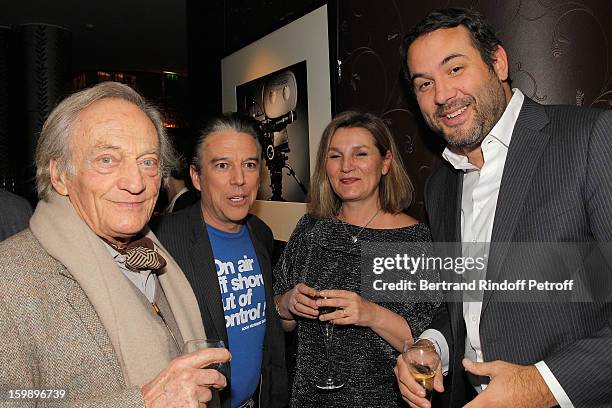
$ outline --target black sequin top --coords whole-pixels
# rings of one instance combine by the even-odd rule
[[[314,384],[325,372],[326,366],[325,350],[319,321],[297,318],[297,350],[291,406],[297,408],[318,407],[363,407],[374,408],[405,407],[398,389],[393,371],[398,352],[369,328],[354,326],[336,326],[334,330],[333,359],[336,369],[347,381],[343,388],[333,391],[319,391]],[[370,242],[423,243],[429,252],[432,248],[429,228],[424,223],[396,229],[372,229],[343,224],[335,219],[315,220],[306,214],[298,223],[274,271],[275,278],[274,291],[276,295],[283,294],[301,282],[316,289],[342,289],[362,294],[360,261],[361,246]],[[433,291],[430,302],[410,302],[410,295],[404,297],[404,302],[387,303],[375,302],[407,319],[415,338],[431,323],[433,311],[439,304],[441,295]],[[353,243],[350,235],[359,235],[357,244]]]

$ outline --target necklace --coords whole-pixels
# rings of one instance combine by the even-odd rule
[[[360,228],[356,235],[354,235],[350,234],[346,226],[346,224],[342,219],[338,217],[345,231],[351,238],[352,243],[356,244],[358,242],[358,238],[359,236],[363,231],[376,217],[379,214],[380,210],[379,208],[374,215],[369,219],[365,225]]]

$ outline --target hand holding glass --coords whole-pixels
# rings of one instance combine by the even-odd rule
[[[425,398],[431,402],[433,392],[434,378],[440,364],[440,357],[437,352],[432,340],[417,339],[412,342],[406,341],[404,345],[403,354],[403,359],[414,379],[425,389],[426,393]]]
[[[195,351],[203,349],[214,348],[226,348],[224,343],[222,340],[212,339],[195,339],[193,340],[189,340],[184,343],[182,350],[182,354],[189,354]],[[222,374],[227,377],[228,371],[229,371],[226,363],[222,363],[220,364],[212,364],[208,366],[201,368],[213,369],[217,370]]]
[[[333,390],[338,389],[344,386],[345,382],[339,378],[333,367],[332,351],[333,341],[334,323],[332,319],[327,321],[319,321],[320,326],[322,331],[327,360],[327,368],[325,376],[317,381],[315,385],[318,388],[324,390]],[[326,314],[336,311],[336,307],[319,307],[319,314]]]

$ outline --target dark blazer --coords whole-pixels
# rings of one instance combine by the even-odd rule
[[[486,279],[497,281],[516,278],[518,265],[534,267],[528,271],[539,272],[536,257],[505,243],[578,243],[568,262],[574,262],[575,269],[573,277],[601,293],[612,293],[610,282],[612,259],[609,248],[612,237],[612,112],[565,106],[542,106],[526,97],[512,136],[500,188],[492,233]],[[479,328],[484,361],[503,360],[526,366],[544,360],[575,406],[590,407],[610,406],[612,399],[612,303],[603,301],[600,297],[590,302],[525,302],[507,301],[508,292],[485,291]],[[445,163],[431,176],[426,188],[426,205],[433,239],[439,242],[460,242],[460,211],[463,173]],[[462,406],[474,392],[467,382],[461,360],[464,354],[466,332],[461,302],[448,302],[440,308],[432,326],[444,334],[450,347],[451,406]],[[596,263],[599,269],[589,268],[590,261]]]
[[[29,220],[32,214],[31,206],[27,200],[21,197],[0,188],[0,241],[1,241],[18,232],[23,230],[28,227]]]
[[[184,272],[193,287],[202,315],[207,336],[218,338],[228,344],[223,307],[211,245],[201,213],[201,207],[199,202],[186,209],[163,217],[155,231],[157,237],[171,254]],[[288,388],[284,347],[284,336],[279,319],[276,313],[272,296],[272,271],[271,258],[273,242],[272,232],[265,223],[253,215],[249,215],[246,222],[264,279],[266,298],[266,323],[259,399],[261,408],[274,407],[285,407],[288,403]],[[221,394],[223,407],[230,407],[229,391]]]

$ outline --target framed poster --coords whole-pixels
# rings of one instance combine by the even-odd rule
[[[276,239],[287,241],[297,222],[306,210],[305,198],[311,175],[315,165],[315,157],[322,132],[331,119],[331,105],[327,6],[323,6],[226,57],[222,61],[223,111],[237,111],[251,115],[260,122],[264,131],[264,152],[265,160],[262,180],[257,202],[251,211],[265,221],[272,229]]]
[[[265,165],[257,198],[261,200],[289,202],[305,202],[310,178],[307,93],[306,60],[284,68],[236,87],[237,107],[238,112],[255,118],[259,123],[263,133],[262,146]]]

